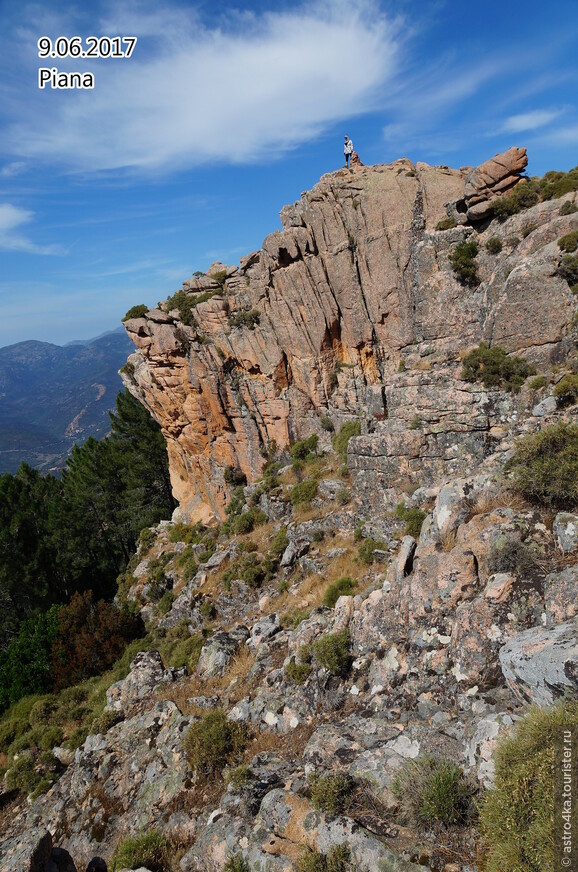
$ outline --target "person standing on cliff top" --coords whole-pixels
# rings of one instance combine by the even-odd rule
[[[351,156],[353,152],[353,144],[351,139],[345,134],[344,152],[345,158],[345,166],[349,168],[349,161]]]

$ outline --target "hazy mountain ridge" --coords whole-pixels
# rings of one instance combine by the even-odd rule
[[[108,411],[114,408],[115,397],[122,386],[118,373],[132,345],[123,332],[115,331],[85,343],[72,343],[64,347],[45,342],[31,340],[0,348],[0,467],[3,472],[15,472],[22,461],[42,470],[61,469],[73,444],[89,437],[101,438],[110,431]]]

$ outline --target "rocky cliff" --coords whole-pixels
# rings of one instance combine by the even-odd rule
[[[444,475],[462,473],[490,451],[495,430],[515,407],[460,378],[460,355],[481,341],[523,354],[537,364],[564,359],[570,347],[574,300],[567,281],[555,273],[560,254],[556,240],[576,226],[576,215],[560,215],[560,201],[546,201],[504,220],[491,219],[492,201],[516,187],[527,160],[524,149],[513,149],[479,167],[456,170],[399,160],[390,165],[360,166],[328,174],[296,203],[281,210],[283,230],[267,236],[261,249],[241,259],[239,268],[216,264],[205,274],[184,282],[181,293],[124,325],[139,350],[129,358],[123,380],[160,423],[167,441],[173,488],[183,516],[191,520],[221,517],[230,494],[222,473],[226,466],[239,467],[253,482],[263,469],[263,449],[274,440],[279,447],[314,433],[328,441],[320,419],[329,415],[335,426],[352,417],[362,420],[362,435],[351,442],[349,463],[361,496],[370,501],[400,483],[429,484]],[[449,259],[460,242],[477,242],[476,282],[464,283],[453,270]],[[498,238],[502,251],[490,253],[485,246],[490,238]]]

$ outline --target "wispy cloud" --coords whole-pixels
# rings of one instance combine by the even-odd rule
[[[176,9],[135,13],[134,6],[121,8],[105,24],[110,32],[132,33],[142,36],[130,60],[107,60],[94,66],[95,84],[93,92],[38,92],[33,112],[28,104],[10,127],[5,140],[12,153],[85,171],[127,168],[147,171],[172,170],[214,160],[245,164],[280,154],[317,135],[327,125],[374,108],[381,90],[395,73],[399,30],[373,0],[322,0],[316,3],[277,12],[239,14],[221,26],[204,27],[196,10]]]
[[[562,114],[560,110],[537,110],[539,109],[511,116],[503,122],[501,129],[504,132],[514,133],[534,130],[547,125]]]
[[[20,228],[24,225],[30,223],[34,217],[34,213],[28,210],[13,205],[9,203],[0,203],[0,249],[11,251],[20,251],[42,255],[55,255],[64,253],[63,249],[56,245],[42,246],[35,243],[21,232]]]

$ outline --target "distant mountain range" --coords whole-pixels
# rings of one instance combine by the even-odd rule
[[[134,348],[123,327],[85,342],[75,341],[63,346],[31,340],[0,348],[0,472],[15,472],[23,460],[39,470],[57,473],[63,468],[70,450],[75,443],[82,443],[90,436],[102,439],[110,430],[108,411],[114,409],[116,396],[122,385],[118,371]]]

